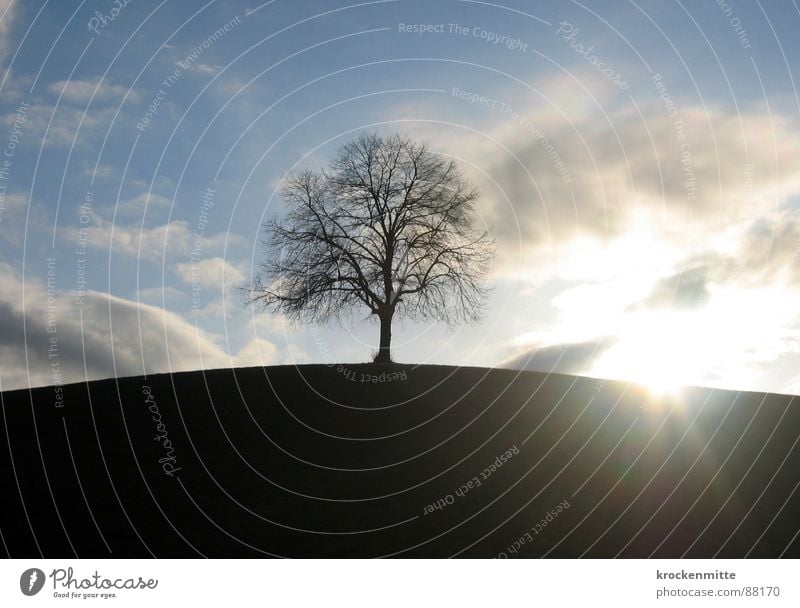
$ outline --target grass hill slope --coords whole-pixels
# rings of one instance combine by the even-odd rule
[[[375,557],[800,557],[800,446],[800,407],[792,396],[688,388],[675,397],[658,400],[636,385],[569,376],[493,369],[392,365],[311,365],[177,373],[2,393],[0,464],[3,507],[0,517],[1,551],[12,557],[316,557],[320,556]]]

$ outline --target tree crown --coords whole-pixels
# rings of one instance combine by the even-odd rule
[[[478,229],[474,204],[480,195],[461,174],[454,160],[432,153],[427,146],[396,134],[385,138],[369,133],[341,147],[328,169],[320,172],[304,171],[285,177],[282,195],[288,209],[285,218],[269,220],[264,226],[266,259],[252,285],[250,301],[295,321],[324,322],[363,305],[370,313],[391,320],[395,314],[412,319],[436,319],[452,325],[479,320],[488,290],[484,284],[495,246],[487,231]]]

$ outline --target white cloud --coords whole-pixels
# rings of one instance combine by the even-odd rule
[[[226,74],[218,77],[214,84],[214,91],[220,94],[226,99],[236,96],[237,100],[240,104],[250,100],[245,99],[256,92],[258,85],[257,83],[250,83],[248,86],[248,80],[231,76]]]
[[[613,339],[607,338],[599,338],[594,340],[588,340],[584,342],[565,342],[553,344],[541,344],[534,347],[522,350],[510,358],[500,363],[499,367],[552,373],[585,374],[590,367],[591,362],[608,350],[613,343]]]
[[[62,105],[56,109],[54,105],[38,104],[32,104],[27,111],[27,117],[23,127],[21,141],[25,145],[52,147],[53,146],[71,146],[80,125],[80,131],[75,142],[78,146],[87,144],[99,137],[111,126],[116,110],[112,107],[94,108],[87,112],[79,108]],[[12,112],[0,117],[0,123],[10,127],[17,118],[16,113]]]
[[[191,71],[203,74],[213,75],[220,71],[221,66],[196,62],[189,64],[188,71]]]
[[[105,293],[87,292],[82,306],[75,305],[76,292],[48,292],[47,286],[29,279],[25,284],[25,308],[22,303],[22,282],[7,264],[0,263],[0,283],[5,287],[0,294],[0,384],[3,390],[31,386],[82,381],[87,377],[93,379],[175,371],[221,368],[247,364],[264,365],[276,363],[281,355],[278,348],[265,339],[254,339],[238,352],[230,356],[220,345],[222,340],[188,322],[177,314],[152,305],[138,303]],[[56,330],[47,331],[51,318]],[[51,338],[56,338],[56,347],[52,348]],[[27,340],[23,332],[23,323],[27,331]]]
[[[748,223],[800,191],[800,166],[795,161],[800,128],[795,117],[756,107],[744,109],[738,114],[725,108],[675,100],[680,116],[669,116],[661,100],[639,102],[638,112],[623,95],[615,98],[607,86],[599,89],[600,97],[594,101],[580,86],[588,84],[597,95],[596,76],[576,70],[571,78],[544,79],[534,84],[541,95],[501,89],[482,92],[498,100],[497,109],[486,108],[483,122],[471,122],[477,133],[427,124],[412,135],[431,142],[433,149],[461,156],[463,170],[478,184],[483,196],[479,209],[498,237],[498,270],[511,271],[515,260],[536,253],[536,266],[556,257],[554,249],[575,238],[592,237],[611,240],[628,231],[637,214],[644,212],[654,220],[659,236],[676,244],[695,243],[736,224]],[[506,103],[515,117],[499,110]],[[455,98],[449,102],[458,111],[460,102]]]
[[[168,286],[159,287],[143,288],[138,291],[138,300],[142,302],[159,306],[163,304],[169,305],[170,309],[175,307],[173,305],[184,299],[185,295],[183,291],[174,287]]]
[[[557,370],[603,377],[631,380],[662,388],[682,384],[695,384],[744,389],[774,389],[774,382],[787,381],[788,363],[800,350],[797,327],[800,322],[800,292],[785,276],[773,277],[770,282],[754,283],[751,279],[757,269],[729,274],[724,264],[721,270],[708,266],[677,266],[672,274],[666,271],[649,277],[623,273],[594,282],[583,280],[573,287],[563,289],[550,301],[557,312],[555,320],[544,327],[519,335],[504,356],[506,366],[543,369],[542,365],[553,364]],[[570,369],[555,363],[555,357],[563,354]],[[779,362],[786,369],[778,373]]]
[[[539,362],[566,351],[572,363],[580,359],[580,372],[658,383],[668,376],[678,382],[695,382],[742,388],[761,386],[776,364],[796,356],[800,300],[800,212],[793,198],[800,193],[800,166],[795,149],[800,133],[797,118],[758,106],[742,107],[738,114],[721,106],[704,106],[674,97],[678,115],[669,115],[653,88],[653,102],[638,99],[638,108],[606,86],[596,104],[580,86],[588,80],[577,70],[577,82],[562,78],[535,83],[541,96],[498,90],[485,93],[513,106],[516,117],[486,108],[485,122],[473,134],[443,126],[415,134],[443,152],[463,157],[462,167],[484,194],[479,210],[499,240],[494,279],[515,281],[547,296],[553,318],[531,318],[499,360],[540,349]],[[607,348],[593,350],[601,341]]]
[[[187,285],[191,285],[192,297],[192,312],[195,316],[215,319],[228,318],[230,322],[237,323],[243,320],[243,310],[240,305],[243,296],[237,290],[244,285],[247,275],[240,265],[219,257],[177,263],[173,267],[174,274]],[[254,332],[258,335],[258,330],[254,327]]]
[[[14,194],[0,194],[0,208],[7,210],[21,208],[25,206],[27,199],[24,195]]]
[[[118,212],[129,214],[143,214],[146,208],[151,214],[154,208],[161,209],[168,209],[172,204],[172,199],[155,193],[142,192],[134,197],[120,202],[117,207]]]
[[[0,0],[0,65],[4,65],[11,48],[11,39],[13,32],[13,25],[14,21],[18,15],[19,6],[20,2],[15,2],[15,0]]]
[[[117,173],[115,166],[102,164],[96,167],[93,165],[87,167],[82,174],[84,177],[107,178],[115,176]]]
[[[89,246],[93,248],[153,261],[178,257],[188,257],[198,245],[201,251],[210,253],[221,250],[225,244],[227,236],[223,233],[209,235],[197,233],[185,220],[174,220],[166,224],[144,228],[134,225],[115,225],[95,215],[95,224],[85,227]],[[79,236],[76,228],[71,227],[60,232],[71,242],[75,242]],[[227,235],[228,244],[238,244],[243,240],[236,235]]]
[[[48,85],[49,91],[56,95],[60,95],[65,102],[84,104],[94,97],[94,101],[100,101],[122,99],[128,90],[125,86],[114,84],[107,79],[101,80],[99,76],[92,79],[74,79],[55,82]],[[133,101],[138,98],[133,90],[128,96],[128,101]]]
[[[675,385],[700,384],[732,388],[764,388],[760,383],[767,369],[781,359],[800,351],[800,344],[792,327],[797,323],[800,292],[772,285],[755,289],[728,286],[713,288],[708,303],[697,311],[644,311],[629,316],[616,334],[618,342],[589,366],[592,374],[607,377],[633,379],[653,385]]]
[[[228,290],[242,285],[246,277],[245,273],[236,265],[220,257],[216,257],[185,263],[179,263],[174,266],[175,274],[188,285],[197,284],[204,289]]]
[[[240,367],[247,366],[264,366],[274,364],[279,360],[279,352],[277,347],[272,343],[261,338],[254,338],[240,350],[235,359],[235,365]]]

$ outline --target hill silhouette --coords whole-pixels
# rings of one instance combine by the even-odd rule
[[[494,369],[371,364],[262,367],[165,374],[2,393],[4,447],[0,451],[0,468],[3,472],[2,546],[10,557],[382,557],[800,557],[800,493],[800,412],[793,396],[687,388],[679,396],[657,399],[633,384],[562,375]]]

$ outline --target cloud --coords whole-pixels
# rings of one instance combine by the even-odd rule
[[[13,32],[13,24],[18,15],[20,2],[13,0],[0,0],[0,65],[4,65],[11,48],[11,40]]]
[[[95,224],[84,227],[89,246],[93,248],[118,253],[145,260],[158,261],[175,257],[187,257],[197,248],[204,252],[211,252],[223,249],[226,241],[230,244],[238,244],[243,240],[236,235],[220,233],[211,235],[196,232],[185,220],[174,220],[166,224],[145,228],[135,225],[112,224],[98,216],[94,216]],[[79,237],[78,229],[71,227],[60,232],[70,241],[75,242]]]
[[[258,89],[258,84],[255,82],[250,84],[248,79],[244,79],[226,74],[217,78],[214,85],[213,90],[221,95],[226,99],[236,96],[237,100],[240,104],[249,102],[248,97],[254,95]]]
[[[188,65],[188,71],[193,72],[201,73],[202,74],[213,75],[217,73],[221,70],[221,66],[195,62]]]
[[[678,309],[695,308],[703,305],[708,299],[710,294],[708,285],[709,277],[709,268],[704,266],[682,271],[657,281],[648,297],[642,301],[628,308],[634,310],[645,308],[674,308]]]
[[[797,269],[800,258],[800,208],[784,207],[763,215],[748,225],[729,264],[732,276],[741,275],[743,269],[747,270],[749,283],[770,283],[786,281],[800,288],[800,274]]]
[[[540,346],[518,354],[500,363],[498,367],[528,371],[533,371],[574,374],[585,373],[592,368],[592,363],[612,346],[615,340],[607,337],[583,342],[554,344]]]
[[[751,280],[751,272],[731,271],[731,264],[710,258],[693,260],[693,264],[673,273],[640,280],[634,275],[595,283],[584,283],[558,292],[551,300],[557,314],[553,320],[539,329],[517,337],[502,366],[548,371],[561,354],[565,360],[553,371],[568,371],[600,377],[630,380],[661,387],[696,384],[754,390],[772,389],[783,384],[796,367],[797,355],[800,351],[800,290],[784,282],[759,283]]]
[[[236,354],[230,356],[220,345],[222,340],[188,322],[175,313],[152,305],[138,303],[105,293],[88,291],[81,306],[76,305],[74,292],[58,292],[51,286],[28,280],[25,284],[25,308],[22,307],[22,282],[7,264],[0,263],[0,283],[5,287],[0,294],[0,384],[3,390],[84,380],[174,371],[228,367],[249,364],[266,365],[276,363],[281,354],[276,346],[261,338],[254,339]]]
[[[108,178],[116,176],[117,170],[114,166],[105,164],[96,165],[91,164],[82,172],[82,176],[86,177],[103,178]]]
[[[225,290],[242,285],[247,275],[239,267],[220,257],[216,257],[193,262],[176,264],[174,268],[176,275],[184,282],[188,284],[197,284],[204,289],[212,289]]]
[[[535,84],[539,95],[505,89],[484,92],[498,101],[494,110],[488,108],[475,133],[428,125],[420,137],[432,143],[434,149],[463,157],[462,166],[484,195],[479,209],[498,237],[498,245],[506,260],[513,260],[517,249],[542,252],[572,239],[589,236],[611,239],[628,232],[636,214],[646,210],[658,225],[663,236],[678,242],[701,239],[725,226],[749,222],[800,191],[800,165],[794,162],[800,130],[796,118],[756,107],[736,113],[719,106],[705,106],[675,98],[678,115],[669,115],[660,99],[640,101],[637,107],[621,96],[615,98],[607,90],[595,103],[580,86],[593,78],[575,70],[576,81],[562,78],[543,79]],[[455,99],[449,102],[457,112],[461,102]],[[470,163],[482,170],[468,168]]]
[[[165,304],[171,308],[174,308],[173,304],[177,304],[183,300],[185,296],[184,292],[172,286],[165,286],[161,287],[157,287],[143,288],[138,291],[138,301],[151,304],[158,306]]]
[[[649,297],[631,308],[672,306],[676,308],[689,308],[701,306],[710,296],[711,290],[716,286],[732,286],[744,289],[780,286],[797,289],[800,285],[800,211],[789,205],[762,213],[754,220],[733,225],[704,240],[694,252],[688,252],[683,260],[677,264],[675,273],[657,280]]]
[[[147,208],[152,214],[153,208],[163,209],[167,209],[172,205],[173,199],[154,193],[143,192],[131,198],[120,202],[117,206],[118,212],[130,215],[140,215],[144,213]]]
[[[796,355],[800,350],[797,327],[800,293],[784,286],[766,285],[750,288],[734,284],[709,286],[710,298],[704,306],[696,310],[673,311],[643,310],[628,316],[616,333],[617,343],[593,363],[592,374],[605,377],[633,379],[655,385],[698,384],[755,390],[778,386],[796,366]],[[795,361],[794,366],[787,366],[788,361]]]
[[[226,317],[234,323],[232,317],[240,317],[244,322],[243,311],[239,305],[243,296],[236,291],[244,285],[247,275],[240,265],[235,264],[220,257],[214,257],[205,259],[194,259],[189,262],[181,262],[173,265],[173,272],[181,281],[191,286],[192,296],[192,311],[194,315],[208,318],[217,319]]]
[[[27,199],[22,195],[0,193],[0,240],[4,241],[12,245],[19,245],[20,233],[15,227],[19,225],[22,214],[18,213],[25,207]]]
[[[114,84],[107,80],[101,80],[99,76],[93,79],[74,79],[55,82],[48,85],[49,91],[56,95],[60,95],[65,102],[84,104],[91,100],[100,101],[122,99],[129,90],[125,86]],[[133,101],[138,98],[133,90],[128,96],[128,101]]]
[[[5,243],[6,247],[2,252],[2,259],[6,261],[19,259],[22,253],[22,246],[25,238],[32,239],[48,232],[52,233],[52,220],[48,214],[48,210],[44,204],[30,201],[27,194],[0,194],[0,243]]]
[[[0,193],[0,210],[5,210],[16,209],[24,207],[27,200],[26,196],[18,194],[6,194]]]
[[[236,366],[264,366],[272,364],[279,360],[279,355],[278,348],[272,343],[261,338],[254,338],[240,350],[235,359]]]
[[[560,78],[535,83],[540,96],[500,89],[484,92],[507,106],[505,111],[488,109],[476,133],[426,125],[428,132],[415,135],[431,142],[433,149],[462,157],[461,166],[484,194],[478,210],[497,236],[498,252],[493,279],[518,281],[521,293],[529,289],[548,318],[529,317],[499,358],[499,365],[549,370],[562,357],[555,370],[663,383],[667,380],[735,387],[754,387],[760,382],[780,383],[787,373],[774,371],[774,366],[796,360],[800,278],[800,170],[794,149],[800,133],[796,117],[756,105],[740,107],[741,113],[716,104],[705,106],[674,96],[677,113],[669,114],[660,99],[637,98],[637,105],[605,89],[596,103],[580,87],[587,79],[575,70],[579,83]]]
[[[75,144],[86,145],[99,137],[111,126],[116,110],[112,107],[94,108],[86,112],[79,108],[62,105],[57,108],[53,105],[41,104],[32,104],[27,108],[26,119],[22,131],[21,142],[25,145],[52,147],[57,146],[71,146],[76,135]],[[0,123],[11,128],[18,115],[13,111],[0,117]]]

